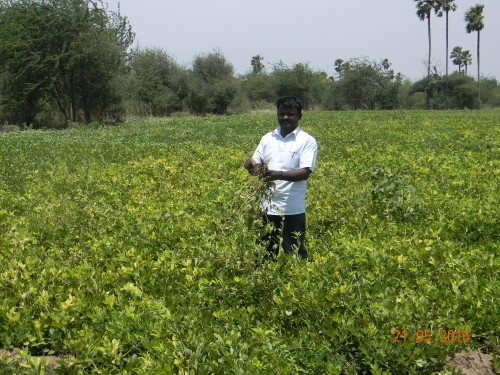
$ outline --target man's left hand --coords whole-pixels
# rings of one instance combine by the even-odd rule
[[[272,170],[268,170],[264,175],[264,181],[269,182],[271,181],[282,180],[294,182],[298,181],[307,180],[311,173],[310,168],[303,168],[299,169],[287,171]]]
[[[284,172],[283,171],[275,170],[267,170],[265,174],[264,175],[264,181],[269,182],[278,180],[282,180]]]

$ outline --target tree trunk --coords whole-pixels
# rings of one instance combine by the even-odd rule
[[[449,57],[448,59],[449,45],[449,39],[448,34],[449,30],[448,23],[448,16],[449,12],[447,10],[446,12],[446,67],[445,86],[445,109],[448,109],[448,63]]]
[[[431,30],[430,15],[428,15],[428,62],[427,66],[428,74],[428,78],[430,77],[431,69]]]
[[[428,24],[428,54],[427,73],[427,77],[426,100],[426,109],[429,109],[430,105],[430,87],[431,61],[431,28],[430,15],[430,11],[427,16]]]
[[[72,71],[70,81],[70,94],[72,118],[73,123],[77,123],[77,106],[75,82],[74,78],[74,74]]]
[[[478,99],[477,97],[478,105],[478,109],[482,108],[481,107],[481,98],[480,79],[480,30],[478,30],[477,45],[477,54],[478,74],[477,80],[478,84]]]

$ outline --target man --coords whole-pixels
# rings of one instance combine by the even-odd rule
[[[307,181],[314,168],[317,155],[317,142],[312,136],[299,128],[299,121],[302,116],[302,104],[296,97],[284,97],[278,99],[276,104],[279,127],[273,131],[263,136],[252,157],[246,160],[245,167],[251,174],[257,174],[262,164],[268,167],[262,174],[264,182],[275,181],[275,189],[271,197],[271,204],[264,210],[263,225],[271,224],[272,230],[265,239],[267,243],[267,253],[266,258],[276,259],[279,252],[280,238],[281,236],[284,252],[290,254],[297,252],[302,259],[307,259],[307,252],[304,244],[305,234],[305,201]]]

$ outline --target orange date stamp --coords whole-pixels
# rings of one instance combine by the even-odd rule
[[[420,329],[412,331],[405,329],[396,329],[393,331],[392,342],[396,344],[409,342],[424,343],[430,343],[436,341],[443,344],[462,343],[467,343],[470,341],[471,337],[469,330],[450,330],[440,329],[438,335],[433,335],[431,329]]]

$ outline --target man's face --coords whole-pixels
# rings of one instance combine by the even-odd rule
[[[298,110],[286,106],[280,105],[277,112],[278,122],[280,126],[282,136],[286,136],[292,132],[297,128],[299,120],[300,120],[301,116],[297,111]]]

